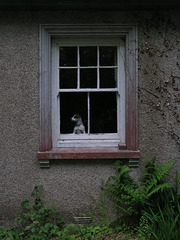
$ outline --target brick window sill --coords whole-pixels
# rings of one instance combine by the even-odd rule
[[[132,165],[133,165],[137,167],[138,161],[140,157],[140,153],[139,151],[127,150],[121,150],[117,147],[113,147],[109,148],[55,148],[49,151],[39,152],[38,151],[37,157],[39,161],[41,167],[49,167],[49,161],[54,159],[58,160],[65,159],[129,159],[129,164],[131,161]]]

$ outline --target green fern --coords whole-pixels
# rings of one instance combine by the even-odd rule
[[[155,163],[155,158],[150,159],[146,158],[146,159],[148,162],[146,166],[146,168],[145,172],[141,181],[143,185],[151,187],[154,182],[154,185],[158,184],[156,183],[162,181],[164,176],[169,172],[175,163],[176,161],[176,159],[175,159],[168,161],[165,163],[157,165]]]
[[[115,165],[118,171],[118,175],[117,177],[111,176],[106,183],[103,189],[103,190],[109,194],[112,199],[114,204],[124,212],[130,214],[132,213],[133,209],[132,207],[133,203],[132,203],[134,199],[133,200],[132,194],[135,190],[137,187],[137,185],[133,178],[129,176],[130,169],[127,166],[123,165],[122,164],[119,160],[115,162]]]
[[[146,166],[145,171],[141,180],[140,186],[138,186],[134,179],[129,175],[130,168],[122,164],[119,160],[115,162],[115,166],[118,172],[117,176],[112,176],[108,179],[103,188],[104,191],[109,194],[112,199],[114,204],[126,214],[133,215],[139,218],[141,215],[142,210],[150,206],[153,207],[157,207],[157,204],[161,204],[166,193],[167,189],[171,188],[171,184],[163,179],[169,172],[177,160],[173,159],[163,164],[156,165],[155,158],[149,159],[146,158],[147,162]]]
[[[146,159],[148,162],[146,166],[145,172],[141,180],[141,186],[143,186],[143,194],[146,199],[148,199],[149,205],[153,206],[154,205],[158,206],[157,205],[156,203],[162,204],[164,198],[166,194],[167,190],[171,188],[171,186],[170,182],[166,182],[164,179],[165,176],[168,175],[168,174],[176,162],[176,159],[175,159],[168,161],[165,163],[157,165],[155,163],[155,158],[151,159]]]

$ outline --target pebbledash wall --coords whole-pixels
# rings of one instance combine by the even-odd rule
[[[90,195],[97,199],[99,195],[102,180],[107,180],[110,175],[115,174],[113,166],[114,160],[54,160],[50,168],[44,169],[40,168],[37,156],[39,150],[40,134],[40,40],[39,30],[41,24],[136,24],[138,28],[138,122],[139,131],[138,138],[139,148],[142,157],[139,161],[139,167],[132,169],[132,175],[138,180],[141,176],[145,163],[144,156],[149,158],[155,156],[158,162],[164,162],[180,155],[180,11],[158,11],[154,12],[146,11],[127,12],[115,11],[108,12],[78,11],[3,11],[0,14],[0,57],[1,105],[1,145],[0,190],[0,226],[13,225],[13,218],[22,213],[21,201],[30,196],[34,186],[40,184],[44,186],[46,204],[53,200],[59,207],[64,219],[68,222],[72,222],[74,216],[79,216],[83,213],[89,214],[89,209],[92,202]],[[180,166],[178,162],[175,168],[180,171]],[[170,174],[174,175],[175,170]]]

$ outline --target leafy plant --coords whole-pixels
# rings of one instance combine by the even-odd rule
[[[12,229],[4,228],[0,228],[0,239],[11,240],[15,239],[16,235],[15,231]]]
[[[129,175],[130,169],[126,166],[122,164],[119,160],[115,162],[115,166],[118,172],[118,176],[111,176],[105,184],[103,190],[110,195],[113,200],[113,203],[122,211],[127,215],[134,216],[130,218],[137,222],[142,215],[142,211],[150,207],[157,208],[157,203],[161,204],[166,194],[166,190],[171,188],[171,184],[163,179],[169,172],[175,163],[175,159],[169,161],[164,164],[155,165],[155,158],[152,159],[146,159],[147,163],[144,174],[141,180],[140,186],[138,186],[134,179]]]
[[[146,237],[147,235],[153,236],[154,239],[159,240],[159,239],[164,240],[179,240],[180,238],[180,207],[177,213],[172,205],[166,204],[165,208],[162,209],[160,206],[158,212],[154,212],[150,207],[150,213],[145,211],[144,215],[149,223],[146,227]],[[143,232],[141,228],[138,232],[144,233],[144,230]]]
[[[42,194],[43,186],[41,185],[39,186],[35,186],[33,193],[32,191],[32,195],[34,198],[34,202],[31,206],[29,199],[25,199],[22,203],[23,208],[25,209],[25,213],[22,218],[18,216],[15,220],[19,223],[19,231],[17,240],[18,239],[50,239],[50,238],[58,236],[64,225],[64,222],[59,214],[59,210],[58,209],[55,205],[53,206],[48,206],[44,205],[42,199],[45,196]]]
[[[105,184],[105,185],[102,189],[112,197],[114,204],[124,212],[127,213],[131,214],[133,211],[132,201],[133,201],[132,193],[136,190],[137,186],[136,182],[127,174],[131,171],[130,170],[127,166],[123,165],[122,164],[119,160],[115,162],[115,166],[118,172],[118,175],[116,176],[111,176]]]
[[[166,198],[164,198],[164,205],[160,206],[158,203],[158,208],[156,211],[150,207],[150,211],[144,210],[143,215],[143,216],[146,221],[144,222],[140,222],[140,225],[138,229],[139,233],[143,236],[146,236],[146,239],[152,239],[150,238],[152,235],[153,239],[160,240],[158,239],[165,240],[179,240],[180,238],[180,195],[178,192],[180,181],[179,181],[177,173],[176,174],[175,183],[175,187],[172,187],[166,192],[167,194]]]
[[[107,225],[95,225],[85,226],[81,224],[77,226],[79,231],[79,232],[75,237],[77,238],[75,238],[76,240],[79,236],[80,238],[81,239],[87,240],[96,239],[103,239],[106,234],[108,234],[112,233],[113,230]]]
[[[149,228],[149,221],[147,217],[145,211],[144,214],[143,212],[139,222],[139,225],[136,229],[139,234],[139,236],[143,237],[141,238],[145,237],[146,240],[152,239],[151,238],[152,234]]]

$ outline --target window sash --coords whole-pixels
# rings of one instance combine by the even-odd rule
[[[54,101],[53,102],[53,106],[56,101],[56,111],[52,114],[55,115],[57,120],[54,126],[56,126],[55,128],[59,134],[52,134],[57,136],[52,138],[55,146],[57,142],[63,142],[67,140],[74,142],[79,139],[87,142],[93,139],[99,139],[108,141],[111,142],[111,137],[115,140],[117,146],[117,141],[125,144],[125,110],[121,109],[125,107],[125,74],[124,64],[125,60],[125,47],[123,42],[120,38],[112,39],[112,38],[105,41],[101,39],[101,42],[96,39],[95,40],[83,40],[81,41],[78,39],[68,42],[63,43],[63,40],[54,40],[52,51],[52,57],[53,55],[52,64],[52,79],[56,79],[56,81],[53,85],[53,90],[52,92]],[[100,134],[90,134],[90,129],[88,128],[88,137],[80,136],[72,136],[71,134],[67,134],[67,137],[60,133],[60,117],[55,112],[60,113],[59,94],[63,92],[79,92],[87,92],[88,94],[92,92],[117,92],[117,133],[111,135],[106,133]],[[58,73],[59,69],[78,69],[78,71],[81,69],[91,69],[94,68],[98,69],[97,74],[97,88],[80,88],[80,84],[79,73],[78,74],[78,79],[77,88],[65,89],[59,88],[59,77]],[[57,63],[59,63],[59,47],[66,47],[69,46],[74,46],[78,47],[77,54],[78,61],[78,66],[67,67],[61,66],[57,66]],[[96,46],[98,50],[97,53],[97,66],[79,66],[79,47],[82,46]],[[111,66],[99,66],[99,46],[117,46],[117,65]],[[100,69],[117,69],[117,88],[100,88],[100,83],[99,73]],[[90,118],[88,113],[88,125],[90,127]],[[89,105],[90,107],[89,96],[88,98],[88,112],[89,114]],[[69,138],[71,135],[71,141]],[[98,42],[96,45],[96,40]],[[54,119],[51,120],[54,122]]]
[[[87,134],[81,134],[77,135],[73,134],[64,134],[60,133],[60,112],[61,103],[60,102],[60,96],[59,94],[57,99],[58,105],[58,117],[57,115],[58,121],[58,127],[57,129],[59,134],[57,135],[58,139],[66,140],[66,139],[70,140],[71,138],[72,142],[74,140],[81,139],[85,140],[94,139],[111,139],[111,138],[120,140],[120,133],[119,128],[120,130],[120,123],[119,125],[120,120],[119,117],[119,113],[118,109],[120,108],[120,95],[118,94],[116,94],[117,112],[117,133],[95,133],[97,134],[91,133],[90,126],[90,104],[91,106],[90,99],[90,92],[85,91],[86,94],[87,92],[87,109],[88,115],[87,113],[88,119],[88,130]],[[94,92],[103,92],[101,91],[91,91]],[[75,91],[79,93],[81,91]],[[116,91],[112,91],[117,93],[119,93]],[[109,92],[107,91],[102,91],[105,92]],[[68,91],[68,93],[72,93],[70,92]],[[72,91],[73,93],[75,92],[73,91]],[[82,92],[84,92],[83,90]]]
[[[76,89],[82,89],[82,87],[80,87],[81,80],[80,77],[80,72],[83,68],[84,70],[88,69],[97,69],[97,87],[93,87],[93,89],[101,89],[100,86],[100,70],[103,69],[113,69],[118,70],[119,67],[118,62],[119,59],[116,60],[117,64],[115,65],[108,65],[106,66],[100,65],[100,48],[104,46],[105,47],[117,47],[116,52],[116,58],[119,52],[120,44],[118,41],[115,46],[114,41],[111,45],[108,41],[108,44],[105,44],[103,39],[103,41],[102,44],[91,44],[93,43],[88,44],[84,44],[84,42],[80,42],[83,44],[69,44],[71,43],[65,45],[63,44],[57,44],[57,47],[61,48],[62,47],[76,47],[77,49],[77,66],[59,66],[59,71],[63,70],[73,69],[77,70],[77,88],[73,88]],[[89,47],[91,47],[93,46],[97,48],[97,56],[96,54],[97,61],[97,65],[85,66],[80,65],[80,48],[84,46]],[[60,61],[60,57],[58,61],[59,63]],[[66,89],[64,88],[59,88],[62,89]],[[59,55],[58,55],[59,57],[61,56]],[[116,74],[117,76],[117,73]],[[60,80],[61,82],[61,79]],[[117,82],[118,84],[118,81]]]

